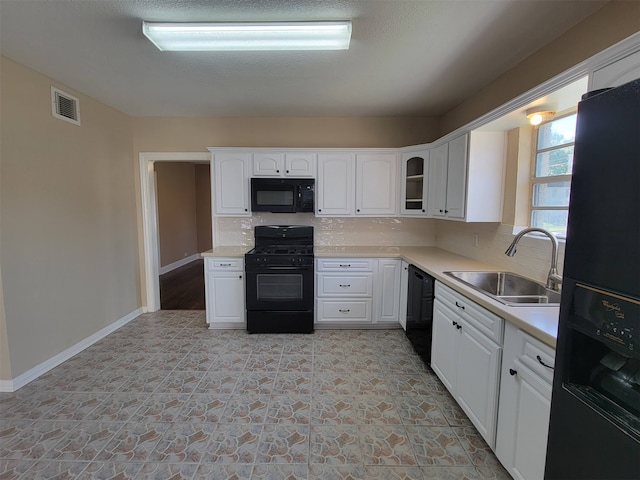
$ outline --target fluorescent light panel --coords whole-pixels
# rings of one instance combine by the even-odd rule
[[[161,51],[251,51],[274,50],[343,50],[349,48],[351,33],[351,21],[335,21],[333,22],[281,22],[221,23],[165,23],[143,22],[143,34]]]

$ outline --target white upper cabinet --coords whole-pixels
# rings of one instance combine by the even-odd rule
[[[499,222],[502,218],[505,161],[505,132],[474,131],[456,138],[431,150],[429,158],[428,203],[429,216],[469,222]]]
[[[463,135],[449,142],[448,160],[447,165],[446,198],[446,217],[456,219],[465,219],[465,201],[467,182],[468,142],[468,135]]]
[[[237,153],[221,152],[212,154],[213,169],[211,168],[213,190],[212,197],[214,214],[221,216],[250,216],[249,169],[250,153]]]
[[[637,51],[597,70],[593,72],[590,78],[590,90],[595,90],[604,88],[620,86],[633,80],[640,78],[640,51]]]
[[[430,151],[428,182],[428,200],[427,202],[429,215],[435,217],[446,217],[446,212],[447,172],[449,143],[446,143],[435,148]]]
[[[309,153],[287,153],[285,156],[285,175],[293,177],[316,177],[316,155]]]
[[[257,176],[280,177],[284,176],[289,177],[315,177],[316,165],[316,155],[312,153],[253,153],[253,175]]]
[[[318,155],[318,175],[316,189],[316,216],[347,216],[353,213],[354,159],[354,155],[347,153],[338,153],[322,153]]]
[[[278,153],[255,153],[253,156],[253,176],[282,176],[284,171],[284,154]]]
[[[397,183],[398,155],[394,153],[368,153],[356,155],[356,215],[383,216],[397,216]]]
[[[402,154],[401,163],[401,203],[400,210],[402,215],[424,217],[428,216],[427,205],[429,162],[429,152],[427,149],[417,152],[407,152]]]

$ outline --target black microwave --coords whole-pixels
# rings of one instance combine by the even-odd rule
[[[256,212],[293,213],[298,212],[314,212],[315,180],[303,178],[251,178],[251,211]]]

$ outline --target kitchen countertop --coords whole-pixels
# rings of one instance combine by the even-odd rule
[[[507,306],[479,292],[444,274],[445,271],[499,271],[504,270],[494,266],[435,247],[335,246],[314,246],[314,257],[357,257],[400,258],[416,266],[432,276],[437,280],[450,287],[483,307],[505,319],[544,343],[555,348],[559,313],[559,306]],[[216,248],[200,254],[204,257],[211,256],[241,257],[251,248],[244,246],[225,246]]]

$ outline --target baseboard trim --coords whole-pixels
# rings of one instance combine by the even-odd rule
[[[72,346],[22,374],[11,380],[0,380],[0,392],[14,392],[82,351],[139,316],[143,312],[143,308],[139,308]]]
[[[159,274],[161,275],[169,272],[187,264],[192,262],[201,258],[200,254],[197,253],[190,256],[164,266],[160,268]]]

